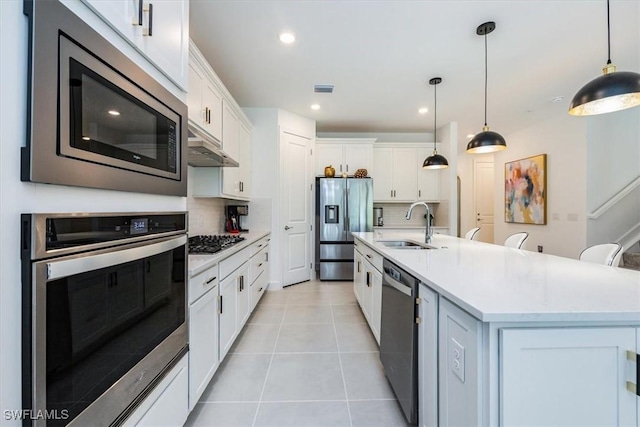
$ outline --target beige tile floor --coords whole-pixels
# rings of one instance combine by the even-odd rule
[[[404,418],[385,377],[379,360],[378,347],[355,300],[352,282],[308,282],[277,291],[267,291],[187,421],[186,426],[243,426],[332,426],[406,426]]]

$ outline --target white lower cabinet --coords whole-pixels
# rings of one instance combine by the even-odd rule
[[[217,285],[189,307],[189,358],[190,362],[189,377],[189,410],[193,409],[218,367],[218,289]]]
[[[439,305],[438,332],[439,330],[438,345],[439,368],[438,407],[439,424],[443,426],[478,426],[483,424],[481,399],[482,393],[480,374],[482,367],[480,350],[482,341],[482,331],[481,322],[444,298],[440,298]]]
[[[636,327],[614,328],[572,328],[502,329],[500,336],[501,387],[500,391],[501,407],[501,425],[514,425],[549,426],[553,425],[638,426],[638,397],[626,389],[627,375],[629,371],[626,351],[636,349]]]
[[[250,268],[249,279],[250,283],[249,300],[250,310],[253,311],[262,296],[268,285],[269,256],[269,245],[268,245],[270,238],[268,238],[256,243],[252,247],[252,252],[253,254],[250,261]]]
[[[426,427],[438,427],[438,294],[424,285],[420,285],[419,290],[420,305],[418,310],[420,321],[418,328],[418,349],[419,357],[418,361],[419,389],[418,393],[419,403],[419,426]]]
[[[382,265],[382,257],[375,253],[365,247],[359,247],[357,244],[354,248],[354,291],[357,300],[373,334],[378,344],[380,343],[381,310],[382,298],[382,274],[378,267]],[[361,251],[365,252],[363,255]]]
[[[238,332],[242,329],[248,319],[251,312],[250,309],[250,292],[249,269],[249,263],[247,262],[240,267],[235,275],[236,279],[237,297],[237,328]]]
[[[231,275],[221,281],[220,285],[219,318],[219,343],[220,361],[222,361],[231,347],[237,335],[238,330],[237,315],[237,297],[238,293],[236,287],[236,275]]]
[[[124,421],[123,426],[128,427],[134,426],[165,427],[182,426],[188,417],[189,411],[188,396],[189,370],[188,357],[186,356],[179,361],[149,394],[139,407]]]

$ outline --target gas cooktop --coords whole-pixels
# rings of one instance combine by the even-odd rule
[[[246,239],[243,237],[231,235],[200,235],[200,236],[189,237],[189,243],[188,248],[190,254],[213,254],[230,247]]]

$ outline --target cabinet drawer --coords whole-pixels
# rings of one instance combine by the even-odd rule
[[[249,283],[253,284],[260,274],[265,271],[267,263],[267,258],[268,246],[266,246],[254,256],[250,259]]]
[[[252,284],[250,288],[251,289],[250,293],[251,297],[251,310],[253,311],[266,289],[268,284],[268,273],[263,270]]]
[[[379,272],[383,271],[382,265],[383,261],[383,257],[378,253],[369,247],[361,243],[358,245],[358,249],[362,254],[364,259],[372,264]]]
[[[261,251],[268,245],[271,239],[270,235],[265,237],[256,242],[250,247],[251,257],[255,256],[257,253]]]
[[[245,248],[239,252],[220,262],[220,278],[223,280],[230,274],[234,271],[249,259],[249,248]]]
[[[218,264],[216,264],[203,272],[189,279],[188,296],[188,301],[190,305],[205,293],[214,287],[219,283]]]

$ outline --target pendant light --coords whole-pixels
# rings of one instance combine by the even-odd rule
[[[571,102],[569,110],[569,115],[584,116],[602,114],[622,110],[640,105],[640,74],[633,72],[616,72],[616,67],[611,61],[610,21],[609,0],[607,0],[607,24],[608,58],[607,62],[603,69],[603,75],[589,82],[576,93]]]
[[[436,128],[437,120],[437,85],[441,83],[442,79],[440,77],[436,77],[429,80],[429,84],[434,86],[434,149],[433,154],[425,159],[423,163],[423,169],[442,169],[448,167],[448,163],[447,159],[443,156],[437,153],[437,126]]]
[[[487,122],[487,84],[488,80],[487,51],[487,35],[495,29],[495,22],[486,22],[477,27],[476,33],[479,35],[484,36],[485,40],[485,104],[484,108],[485,114],[485,120],[482,132],[475,135],[468,144],[466,151],[473,154],[488,153],[506,149],[506,143],[504,138],[497,132],[490,131]]]

